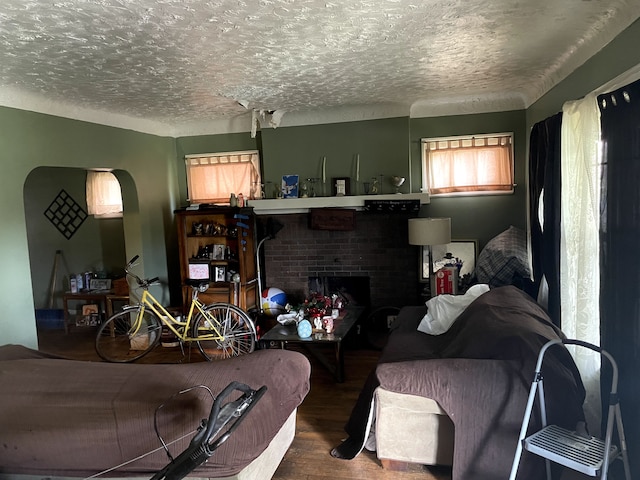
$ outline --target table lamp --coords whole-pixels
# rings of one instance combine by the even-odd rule
[[[429,260],[429,274],[428,278],[429,292],[433,292],[433,264],[432,245],[443,245],[451,242],[451,218],[413,218],[408,220],[408,228],[409,244],[414,245],[426,246],[428,248]]]

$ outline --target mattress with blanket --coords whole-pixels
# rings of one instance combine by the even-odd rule
[[[242,478],[241,473],[266,452],[273,455],[274,443],[284,442],[270,471],[253,472],[249,478],[270,478],[292,440],[292,434],[285,438],[278,436],[286,425],[295,425],[295,412],[309,391],[310,364],[302,354],[284,350],[265,350],[226,360],[188,364],[117,364],[61,359],[19,346],[0,346],[0,478],[18,474],[45,476],[87,477],[105,471],[108,477],[150,477],[170,462],[159,437],[167,444],[174,458],[187,447],[195,429],[209,416],[213,399],[230,383],[236,381],[255,389],[266,385],[267,391],[225,443],[218,448],[207,462],[196,469],[190,476],[212,478]]]

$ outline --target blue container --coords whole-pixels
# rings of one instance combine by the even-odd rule
[[[36,326],[40,329],[47,330],[64,329],[64,311],[61,309],[36,309]]]

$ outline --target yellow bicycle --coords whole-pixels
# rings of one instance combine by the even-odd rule
[[[125,306],[122,311],[114,315],[99,326],[95,342],[96,351],[101,358],[107,361],[125,363],[139,359],[155,348],[160,341],[163,325],[172,332],[180,342],[195,342],[203,356],[209,361],[251,353],[255,348],[257,335],[254,323],[247,313],[235,305],[227,303],[216,303],[205,305],[198,298],[198,293],[208,289],[208,281],[192,280],[188,282],[193,291],[191,304],[185,320],[177,319],[158,302],[149,291],[149,286],[158,281],[157,277],[144,280],[130,271],[138,256],[136,255],[125,267],[126,275],[135,279],[138,286],[144,290],[139,304]]]

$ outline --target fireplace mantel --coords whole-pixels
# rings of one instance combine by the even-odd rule
[[[275,214],[305,213],[314,208],[339,207],[360,210],[364,209],[365,200],[420,200],[420,204],[428,204],[430,201],[428,193],[411,193],[407,194],[365,195],[356,196],[352,195],[346,196],[316,197],[285,199],[275,199],[253,200],[249,200],[249,206],[253,207],[254,213],[258,215]]]

